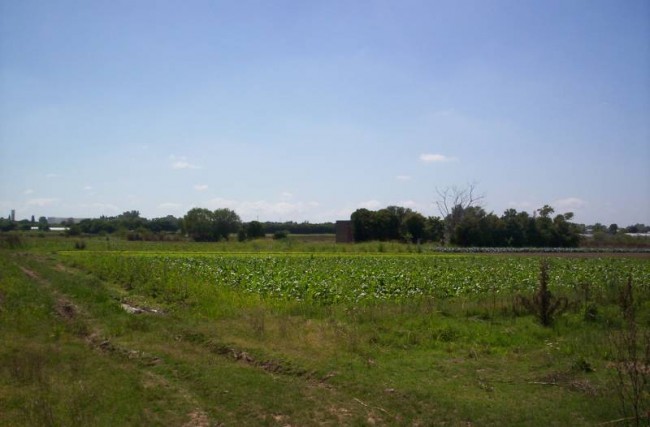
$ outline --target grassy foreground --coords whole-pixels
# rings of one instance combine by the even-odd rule
[[[557,315],[552,327],[542,327],[533,315],[514,311],[506,298],[496,307],[489,297],[474,300],[425,296],[360,304],[348,303],[324,305],[265,297],[228,288],[214,290],[201,302],[200,297],[175,299],[140,291],[137,283],[125,283],[77,265],[58,249],[70,249],[69,241],[47,241],[47,250],[32,242],[28,249],[0,250],[0,400],[0,425],[283,425],[591,425],[621,420],[607,425],[633,423],[630,397],[619,398],[630,390],[627,380],[619,378],[622,355],[620,336],[629,330],[615,294],[603,292],[589,297],[590,304],[572,300],[569,309]],[[634,304],[639,351],[650,320],[650,303],[645,285],[638,287]],[[611,288],[625,286],[626,277],[614,278]],[[641,404],[647,403],[647,384],[640,391]],[[173,251],[184,249],[176,242]]]

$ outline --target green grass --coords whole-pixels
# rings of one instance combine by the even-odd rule
[[[579,425],[591,425],[622,418],[616,394],[615,353],[609,337],[624,325],[616,304],[616,285],[631,267],[638,277],[637,316],[642,331],[650,326],[650,307],[643,281],[649,265],[647,259],[553,259],[551,273],[561,271],[552,288],[559,291],[568,276],[599,278],[589,297],[597,308],[595,316],[586,321],[579,288],[572,281],[566,293],[575,303],[548,328],[540,326],[532,315],[513,312],[511,298],[492,299],[489,288],[477,287],[479,296],[468,294],[441,298],[434,293],[415,297],[331,303],[284,298],[228,286],[216,286],[194,269],[175,271],[168,259],[203,259],[211,269],[219,259],[233,269],[270,259],[270,264],[261,263],[253,278],[267,270],[283,281],[293,279],[292,269],[312,265],[304,280],[339,268],[348,279],[344,291],[357,290],[361,275],[375,272],[394,279],[400,268],[448,268],[456,277],[473,268],[504,266],[504,272],[517,266],[535,279],[539,259],[524,257],[381,255],[253,255],[198,254],[197,245],[171,242],[148,246],[142,242],[114,242],[127,253],[103,252],[105,241],[89,241],[85,251],[72,251],[70,239],[35,238],[21,249],[0,251],[0,362],[0,425],[181,425],[192,421],[196,425]],[[157,311],[134,315],[120,308],[122,303]],[[166,273],[165,283],[153,294],[151,277]],[[228,248],[243,249],[233,242]]]

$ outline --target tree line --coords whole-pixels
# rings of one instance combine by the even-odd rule
[[[413,242],[432,242],[467,247],[471,246],[482,247],[577,247],[580,242],[580,226],[571,222],[573,214],[569,212],[553,216],[555,210],[547,205],[537,210],[532,216],[525,212],[519,212],[514,209],[508,209],[500,216],[487,212],[479,206],[463,206],[459,204],[450,209],[449,213],[444,218],[436,217],[426,217],[419,213],[407,208],[392,206],[375,211],[364,209],[357,209],[351,216],[354,239],[358,242],[374,240],[397,240]]]
[[[440,192],[441,200],[436,203],[442,215],[427,217],[409,208],[393,206],[378,210],[358,209],[351,216],[354,239],[358,242],[375,240],[386,241],[425,242],[463,246],[494,247],[574,247],[579,245],[582,234],[594,234],[593,243],[603,244],[609,242],[602,236],[625,237],[624,233],[648,233],[650,228],[642,223],[620,228],[615,224],[605,226],[599,223],[587,226],[571,222],[573,214],[569,212],[555,215],[554,209],[547,205],[530,214],[509,209],[500,216],[474,205],[481,198],[475,196],[471,189]],[[324,234],[335,233],[334,223],[261,222],[257,221],[243,222],[235,211],[228,209],[209,210],[202,208],[193,208],[183,217],[168,216],[150,219],[142,217],[137,210],[127,211],[117,216],[86,219],[77,222],[72,219],[64,221],[59,225],[67,227],[67,235],[92,235],[117,233],[131,240],[146,240],[181,239],[187,236],[196,241],[216,241],[236,237],[240,240],[255,239],[270,234],[279,239],[289,234]],[[45,217],[40,217],[37,222],[33,216],[30,220],[13,221],[9,218],[0,218],[0,231],[29,230],[35,227],[42,231],[47,231],[50,225]]]
[[[230,238],[235,235],[241,240],[264,237],[267,233],[276,236],[285,236],[289,234],[333,234],[335,230],[334,223],[284,222],[263,222],[257,221],[243,222],[235,211],[228,209],[209,210],[202,208],[193,208],[182,217],[169,216],[149,219],[143,217],[138,210],[126,211],[116,216],[104,216],[76,221],[71,218],[56,224],[67,228],[66,234],[74,236],[81,235],[94,235],[119,234],[131,240],[158,240],[175,235],[179,238],[186,235],[197,241],[216,241]],[[11,221],[11,218],[0,218],[0,231],[28,231],[35,227],[42,231],[48,231],[53,224],[49,224],[46,217],[40,217],[37,222],[33,216],[30,220]]]

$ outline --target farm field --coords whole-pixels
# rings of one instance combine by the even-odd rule
[[[330,242],[259,242],[257,247],[225,243],[211,246],[180,242],[161,242],[151,246],[138,242],[90,240],[84,250],[73,250],[73,241],[63,238],[30,239],[24,246],[0,250],[0,339],[5,344],[0,351],[0,425],[597,425],[626,425],[635,423],[634,402],[638,413],[648,410],[648,384],[633,389],[630,378],[645,379],[649,355],[645,353],[650,322],[650,259],[648,255],[592,254],[586,257],[561,254],[437,254],[393,244],[346,245],[332,250]],[[550,324],[544,327],[534,313],[542,260],[546,262],[551,295]],[[634,301],[625,300],[630,285]]]

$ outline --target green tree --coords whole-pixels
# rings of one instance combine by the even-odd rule
[[[607,231],[607,227],[604,225],[600,223],[596,223],[591,227],[592,231],[592,233],[606,233]]]
[[[262,223],[258,221],[251,221],[246,225],[245,229],[246,237],[249,239],[254,239],[261,238],[265,237],[264,227]]]
[[[128,230],[136,230],[141,227],[145,226],[147,219],[140,217],[140,213],[136,209],[131,211],[127,211],[118,216],[117,220],[120,226]]]
[[[12,221],[10,219],[0,218],[0,231],[4,232],[13,230],[16,228],[16,224]]]
[[[38,221],[38,226],[39,230],[44,231],[49,231],[50,229],[48,221],[46,217],[42,216],[41,216]]]
[[[228,240],[230,235],[238,232],[241,226],[241,219],[235,211],[227,208],[216,209],[212,214],[214,233],[218,241],[222,238]]]
[[[484,246],[480,221],[485,215],[485,211],[479,207],[469,207],[464,209],[463,208],[463,213],[460,217],[453,230],[450,240],[451,243],[461,246]],[[462,208],[458,206],[454,209],[457,211]]]
[[[374,239],[374,213],[368,209],[362,208],[352,212],[351,218],[353,230],[354,240],[358,242],[368,241]]]
[[[149,221],[147,225],[148,229],[155,233],[164,232],[173,233],[178,231],[180,227],[180,222],[177,218],[172,215],[168,215],[165,217],[159,218],[155,218]]]
[[[556,247],[577,247],[579,243],[579,236],[578,227],[568,221],[574,215],[571,213],[557,215],[553,220],[553,238],[551,242],[551,246]]]
[[[405,240],[411,240],[412,242],[416,242],[424,240],[426,236],[426,219],[421,213],[411,211],[406,213],[402,220],[401,232],[402,236]]]
[[[425,239],[429,241],[438,242],[444,243],[445,225],[445,221],[438,217],[427,217],[425,225]]]
[[[505,246],[516,247],[523,247],[526,243],[526,230],[529,218],[529,215],[525,212],[518,213],[515,209],[509,209],[504,212],[501,218],[504,227],[505,243],[504,241]]]
[[[548,205],[545,205],[536,211],[540,214],[536,218],[535,225],[537,230],[538,240],[537,244],[534,246],[547,247],[553,246],[554,237],[553,220],[550,216],[554,211],[554,209]]]
[[[215,234],[213,224],[213,212],[204,208],[194,208],[187,212],[183,219],[183,228],[185,232],[189,236],[196,241],[216,241],[217,237]]]
[[[610,224],[608,228],[608,233],[613,235],[617,234],[619,228],[617,224],[613,223],[614,224]]]

